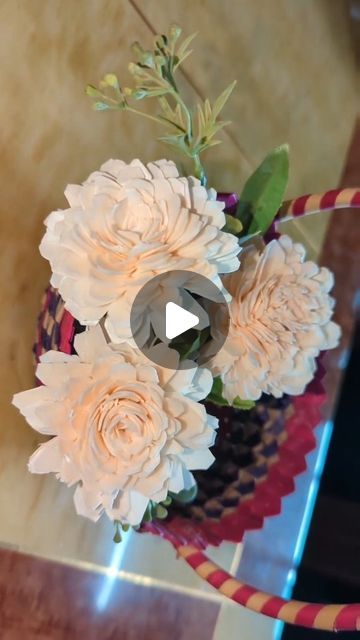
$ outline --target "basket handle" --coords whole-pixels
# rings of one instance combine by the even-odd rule
[[[213,562],[200,550],[190,545],[176,547],[178,553],[198,574],[202,578],[226,597],[247,608],[267,616],[290,624],[327,631],[339,631],[360,630],[360,604],[318,604],[285,599],[261,591],[236,579]]]
[[[331,190],[318,195],[310,194],[306,195],[284,202],[276,217],[276,221],[287,221],[302,216],[311,215],[318,212],[344,208],[355,208],[360,207],[360,188],[345,188]]]
[[[236,579],[213,562],[199,549],[190,545],[176,547],[178,553],[198,574],[202,578],[226,597],[247,608],[270,617],[290,624],[327,631],[346,631],[355,630],[360,631],[360,604],[320,604],[289,600],[263,592]],[[324,211],[345,208],[355,208],[360,207],[360,188],[346,188],[332,190],[316,195],[307,195],[285,202],[277,214],[275,223]]]

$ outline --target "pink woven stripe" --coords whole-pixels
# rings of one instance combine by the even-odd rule
[[[71,354],[72,350],[71,346],[74,335],[75,329],[75,322],[73,317],[66,309],[64,311],[61,323],[60,334],[60,339],[59,350],[67,354]]]

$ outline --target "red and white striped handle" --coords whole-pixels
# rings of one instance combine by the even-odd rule
[[[311,194],[299,197],[293,200],[285,202],[278,212],[276,219],[283,221],[306,215],[311,215],[323,211],[345,208],[360,207],[360,188],[345,188],[341,189],[330,190],[324,193],[315,195]]]
[[[330,605],[302,602],[295,600],[289,600],[263,592],[236,579],[213,562],[200,550],[191,546],[178,546],[177,551],[196,572],[202,578],[226,597],[243,606],[254,611],[288,623],[311,628],[332,631],[360,630],[360,604],[336,604]]]

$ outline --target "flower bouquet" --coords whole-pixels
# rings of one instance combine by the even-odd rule
[[[305,456],[315,445],[313,429],[319,422],[323,398],[321,352],[337,346],[341,329],[333,322],[332,273],[305,259],[305,248],[276,231],[276,220],[321,209],[360,203],[356,190],[327,192],[321,199],[303,198],[283,204],[288,175],[288,148],[284,145],[272,151],[245,184],[241,194],[218,194],[207,182],[202,153],[220,142],[216,136],[227,123],[220,116],[236,84],[228,86],[212,104],[208,99],[190,109],[178,88],[176,71],[190,53],[191,36],[181,42],[181,28],[172,25],[167,35],[157,36],[152,51],[134,44],[135,61],[129,65],[135,86],[124,89],[113,72],[105,75],[99,86],[86,87],[97,111],[118,110],[145,117],[166,129],[162,140],[193,163],[192,175],[182,175],[173,161],[159,160],[146,165],[139,161],[108,160],[81,185],[68,185],[65,192],[69,207],[49,214],[39,251],[51,264],[52,275],[40,312],[35,348],[37,387],[14,395],[14,402],[35,430],[50,437],[31,456],[28,469],[33,473],[55,473],[59,480],[74,488],[75,512],[94,521],[106,516],[114,522],[114,542],[121,542],[121,531],[130,528],[167,537],[200,575],[228,597],[265,614],[299,624],[329,628],[353,628],[360,611],[351,606],[330,610],[319,605],[288,603],[241,584],[207,560],[203,552],[207,545],[241,540],[246,530],[261,527],[265,517],[280,512],[282,497],[294,490],[294,476],[306,468]],[[170,302],[178,314],[186,313],[196,319],[186,330],[170,331],[164,319]],[[149,99],[159,107],[157,116],[136,106]]]

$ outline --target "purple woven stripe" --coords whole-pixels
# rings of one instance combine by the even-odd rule
[[[225,212],[231,215],[234,215],[236,211],[238,203],[239,203],[239,199],[236,193],[218,193],[217,196],[217,200],[225,203]]]

